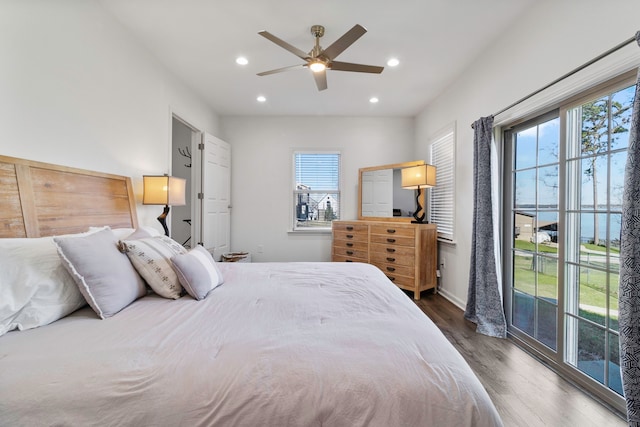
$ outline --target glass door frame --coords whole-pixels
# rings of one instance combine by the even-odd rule
[[[523,349],[546,364],[553,370],[590,394],[597,400],[622,415],[626,413],[625,399],[564,361],[567,348],[565,338],[567,330],[565,321],[566,303],[566,279],[565,256],[566,248],[567,164],[566,148],[567,142],[567,115],[571,109],[595,98],[635,84],[638,70],[632,70],[570,98],[555,106],[548,109],[546,113],[540,113],[502,126],[496,129],[496,136],[499,141],[498,148],[501,152],[500,163],[502,180],[501,191],[501,213],[503,282],[503,300],[508,327],[508,337]],[[536,125],[550,119],[555,115],[560,116],[559,154],[558,177],[559,181],[558,196],[558,242],[557,347],[554,351],[513,326],[513,299],[512,295],[513,285],[513,248],[515,223],[513,212],[514,183],[512,179],[514,155],[514,130]]]
[[[503,297],[509,337],[531,350],[538,356],[543,355],[556,361],[558,355],[563,349],[563,341],[564,337],[559,326],[564,306],[563,293],[558,290],[557,294],[556,339],[556,351],[531,337],[513,326],[513,250],[514,235],[516,226],[513,213],[514,181],[513,183],[514,146],[513,142],[518,129],[524,129],[541,124],[559,116],[559,110],[555,109],[537,116],[532,119],[517,123],[502,132],[503,193],[502,202],[503,213],[502,218],[503,232],[502,236],[503,260]],[[561,177],[564,172],[564,167],[559,160],[558,169],[559,186],[558,191],[558,236],[562,236],[564,232],[562,228],[564,224],[561,218],[564,214],[563,205],[564,190]],[[558,238],[558,289],[562,283],[560,277],[561,272],[560,265],[564,260],[560,259],[563,251],[560,240]],[[562,150],[563,138],[560,136],[559,149]],[[560,133],[563,133],[563,123],[560,119]],[[563,159],[563,153],[559,152],[558,158]]]

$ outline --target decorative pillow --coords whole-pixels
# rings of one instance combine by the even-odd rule
[[[13,329],[25,330],[49,324],[87,304],[71,276],[64,267],[58,254],[52,237],[40,238],[0,238],[0,336]],[[87,233],[82,233],[72,236],[81,236]]]
[[[151,237],[161,236],[161,233],[155,229],[147,226],[143,226],[138,228],[131,234],[119,237],[119,239],[129,240],[133,240]]]
[[[118,240],[127,239],[137,239],[146,237],[150,237],[159,236],[160,232],[154,228],[149,226],[141,226],[136,229],[132,228],[118,228],[112,229]],[[99,231],[105,228],[111,228],[108,226],[104,226],[102,227],[90,227],[88,231],[93,232]]]
[[[119,251],[117,245],[118,241],[113,231],[107,228],[101,231],[81,237],[59,237],[53,238],[64,265],[75,281],[86,300],[102,320],[112,316],[139,298],[146,294],[146,288],[144,282],[133,267],[126,256]]]
[[[153,237],[131,240],[125,240],[121,242],[121,250],[124,250],[134,267],[152,289],[159,295],[166,298],[176,299],[181,296],[182,288],[176,274],[171,265],[170,258],[176,255],[182,254],[187,252],[185,248],[175,241],[165,235]]]
[[[212,289],[223,283],[223,277],[210,253],[199,245],[187,253],[175,256],[170,259],[176,272],[180,282],[190,296],[197,300],[204,299]]]

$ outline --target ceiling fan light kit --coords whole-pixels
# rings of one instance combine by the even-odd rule
[[[320,38],[324,35],[325,29],[322,25],[313,25],[311,28],[311,33],[315,38],[315,45],[308,54],[266,31],[262,31],[257,33],[305,61],[303,64],[285,67],[258,73],[258,77],[287,71],[295,68],[306,67],[310,68],[313,72],[313,76],[319,91],[327,89],[327,85],[326,70],[357,72],[378,74],[382,72],[385,67],[334,61],[334,59],[366,33],[366,29],[357,24],[327,48],[323,49],[320,45]]]

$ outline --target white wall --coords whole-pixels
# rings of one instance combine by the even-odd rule
[[[234,251],[251,251],[253,261],[330,261],[331,247],[331,234],[289,234],[292,204],[292,153],[294,149],[335,149],[341,151],[342,183],[342,219],[357,219],[357,204],[358,168],[413,160],[414,140],[414,121],[410,118],[336,117],[221,117],[221,138],[232,145],[232,213],[231,246]],[[257,245],[264,245],[263,253],[257,253]]]
[[[61,0],[30,0],[26,1],[2,1],[0,14],[0,154],[130,176],[133,180],[137,199],[141,201],[143,174],[161,174],[170,172],[171,112],[197,126],[216,135],[218,126],[216,113],[172,75],[106,12],[93,2]],[[162,207],[138,205],[139,223],[161,228],[156,219]]]
[[[442,293],[460,306],[466,305],[472,228],[473,190],[473,135],[470,124],[482,116],[489,116],[634,35],[640,28],[640,2],[633,0],[602,1],[598,0],[566,1],[540,0],[485,52],[480,52],[476,61],[416,118],[416,157],[428,159],[430,137],[444,126],[452,122],[457,121],[456,210],[456,245],[439,244],[439,256],[446,259],[445,268],[442,272]]]

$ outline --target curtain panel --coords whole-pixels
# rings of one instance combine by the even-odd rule
[[[625,174],[622,208],[621,246],[620,255],[619,310],[620,350],[620,363],[629,425],[635,427],[640,426],[640,143],[639,139],[640,125],[640,72],[637,79]],[[636,35],[636,40],[640,46],[640,30]]]
[[[477,324],[477,332],[490,336],[504,338],[506,337],[507,328],[502,299],[498,244],[499,234],[497,230],[497,206],[498,202],[495,190],[497,186],[497,169],[495,151],[492,138],[493,130],[493,117],[482,117],[474,123],[474,198],[471,261],[467,303],[464,317]]]

